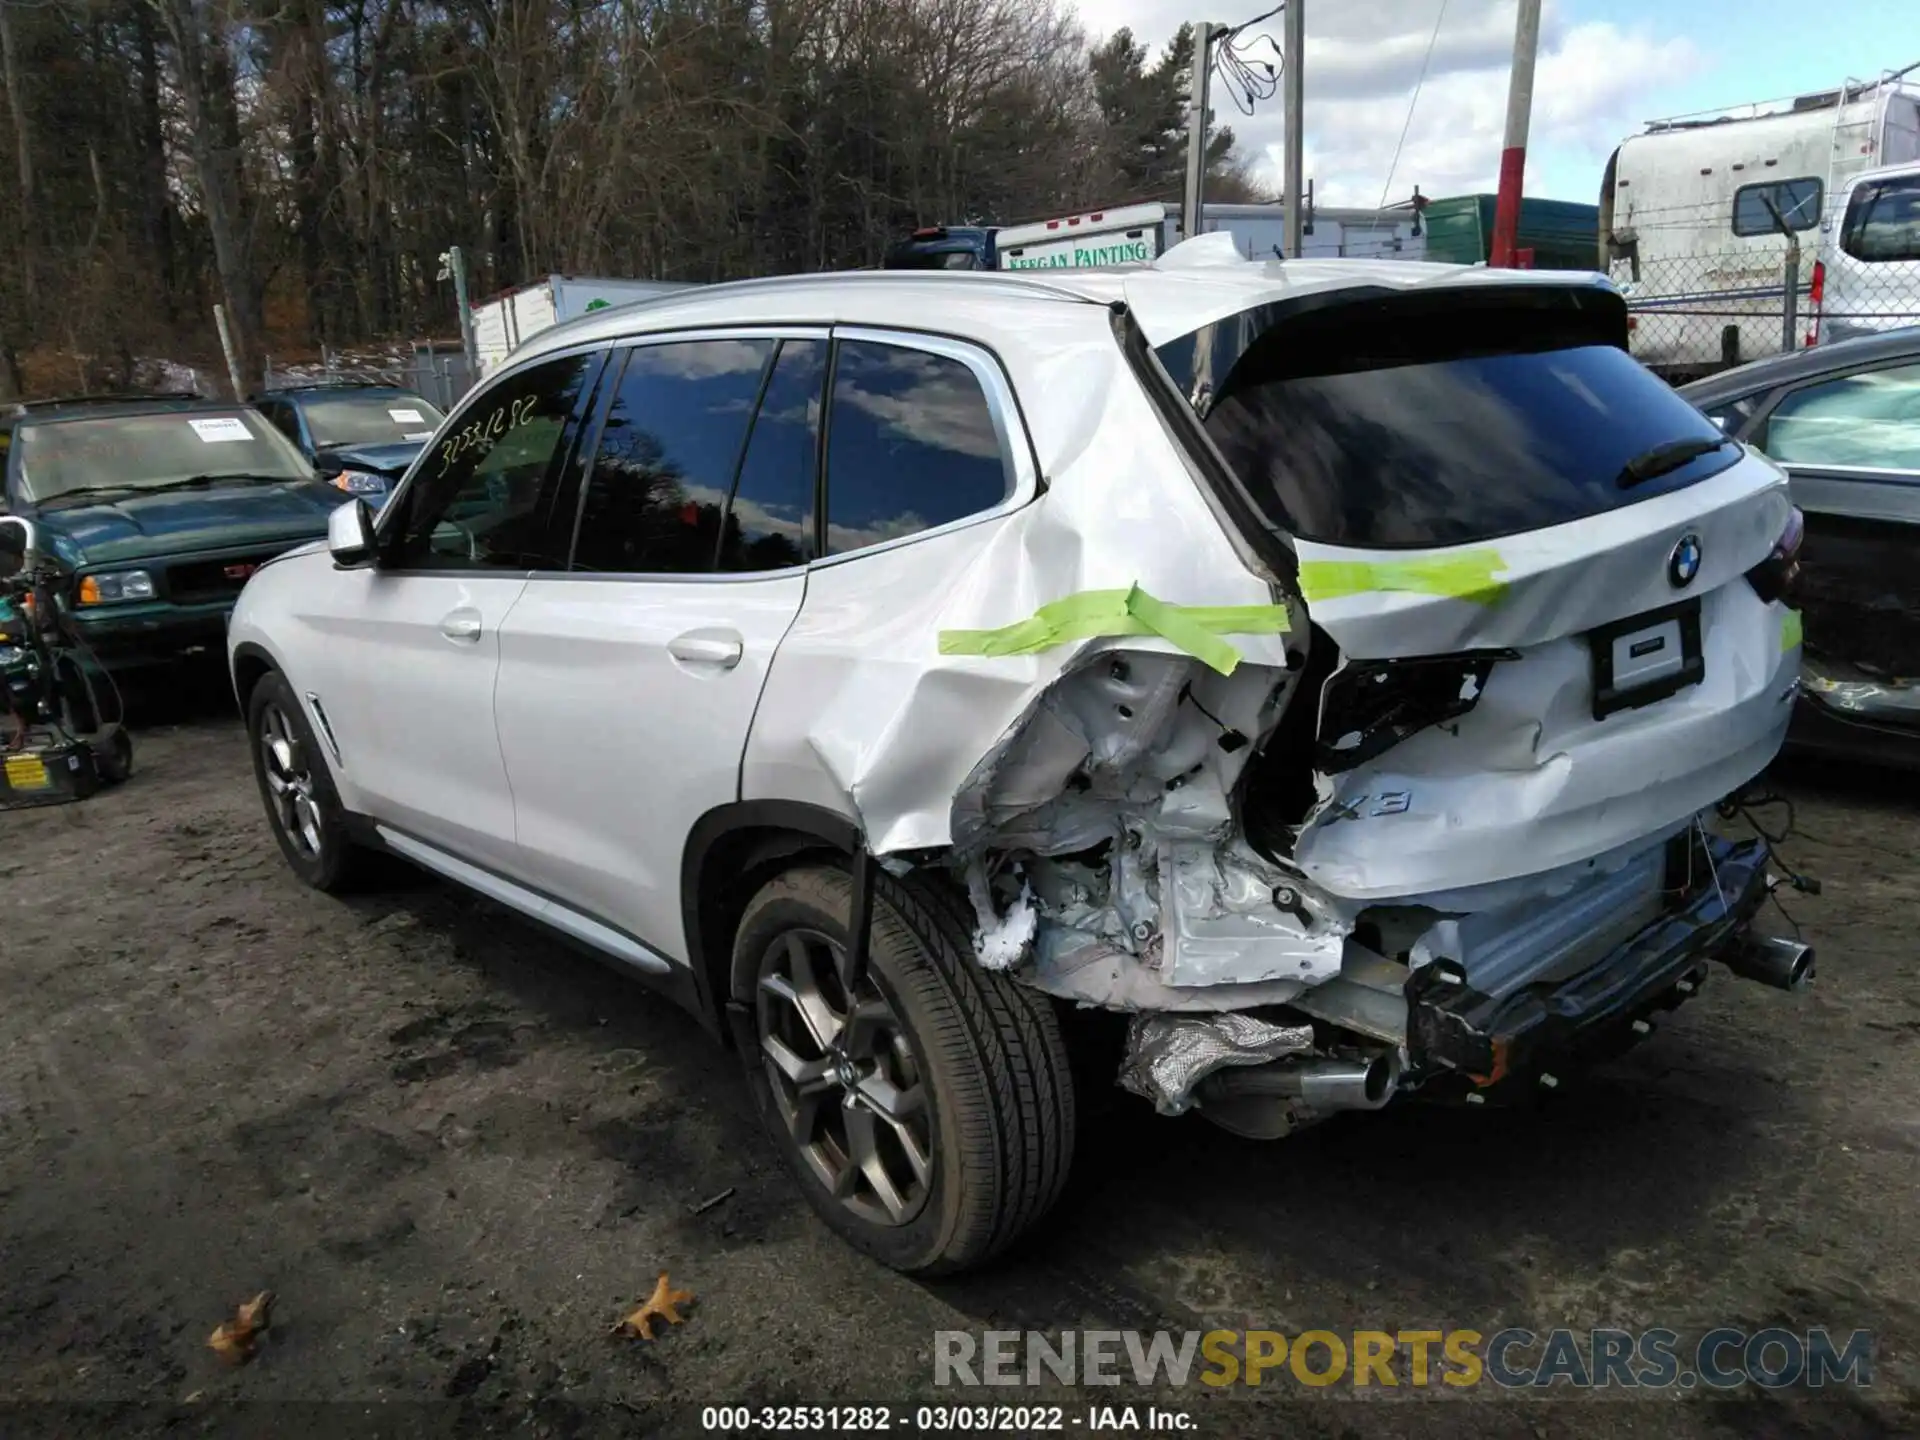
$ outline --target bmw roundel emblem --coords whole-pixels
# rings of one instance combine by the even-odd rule
[[[1688,532],[1677,542],[1670,555],[1667,572],[1671,585],[1677,589],[1686,587],[1696,578],[1702,564],[1703,552],[1699,536]]]

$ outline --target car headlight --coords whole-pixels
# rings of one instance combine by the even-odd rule
[[[384,476],[359,470],[347,469],[336,475],[330,483],[335,487],[353,495],[385,495],[389,482]]]
[[[89,575],[81,580],[78,593],[79,604],[84,605],[153,599],[156,593],[150,573],[140,570]]]

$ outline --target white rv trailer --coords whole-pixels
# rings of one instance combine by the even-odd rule
[[[1838,202],[1855,174],[1920,157],[1920,92],[1900,71],[1815,94],[1649,123],[1644,133],[1623,141],[1607,164],[1600,192],[1601,264],[1628,295],[1634,314],[1633,350],[1645,364],[1678,381],[1785,348],[1787,223],[1800,245],[1793,308],[1804,318],[1821,237],[1833,232]]]

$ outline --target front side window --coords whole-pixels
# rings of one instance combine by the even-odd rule
[[[1819,179],[1810,177],[1752,184],[1736,189],[1731,226],[1737,236],[1750,237],[1781,233],[1772,211],[1776,208],[1789,227],[1796,232],[1811,229],[1819,223],[1823,185]]]
[[[1577,520],[1690,485],[1736,462],[1740,452],[1707,417],[1615,345],[1590,342],[1579,320],[1560,324],[1521,305],[1423,312],[1406,303],[1338,306],[1269,327],[1227,374],[1204,423],[1218,448],[1270,524],[1301,539],[1360,548],[1433,548],[1472,543]],[[1678,441],[1702,446],[1697,456],[1661,469],[1652,458]]]
[[[837,347],[827,439],[828,555],[841,554],[946,524],[996,508],[1013,493],[1014,477],[981,380],[967,364],[955,358],[905,346],[871,341],[844,341]]]
[[[711,572],[721,537],[722,518],[775,341],[755,339],[692,341],[643,346],[631,350],[606,419],[585,494],[572,561],[573,570],[620,574],[678,574]]]
[[[1865,262],[1920,261],[1920,176],[1907,176],[1858,185],[1850,198],[1843,224],[1841,245],[1845,254]]]
[[[560,569],[571,532],[571,508],[563,500],[564,461],[583,422],[603,356],[591,352],[529,366],[504,378],[462,412],[459,422],[417,463],[388,562],[400,568],[459,569]]]
[[[138,493],[256,482],[312,481],[313,470],[301,455],[256,409],[236,408],[77,418],[21,424],[18,428],[18,472],[23,499],[42,505],[113,492]]]
[[[1776,461],[1808,465],[1920,471],[1920,362],[1848,376],[1798,390],[1782,398],[1767,419],[1761,448]]]

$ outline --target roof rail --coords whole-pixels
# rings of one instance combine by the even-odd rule
[[[265,386],[251,392],[251,396],[277,395],[299,390],[372,388],[391,389],[406,388],[403,384],[391,379],[333,376],[324,378],[288,380]]]
[[[12,405],[19,412],[92,404],[117,404],[147,401],[195,401],[207,398],[194,391],[142,391],[85,393],[14,401]]]

